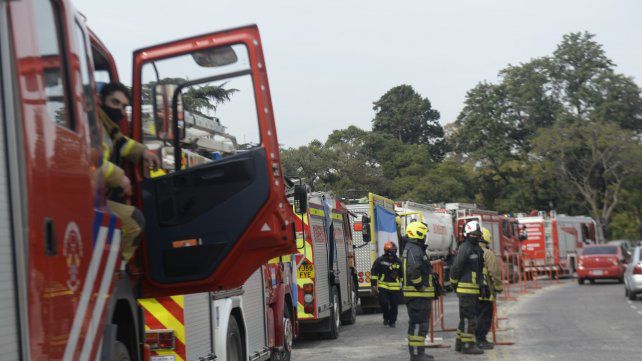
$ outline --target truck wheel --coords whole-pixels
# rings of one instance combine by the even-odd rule
[[[334,286],[332,287],[331,298],[332,300],[330,316],[328,320],[329,326],[329,331],[323,334],[323,338],[328,339],[337,339],[339,335],[340,319],[340,302],[337,288]]]
[[[241,361],[245,360],[244,353],[244,347],[240,329],[237,322],[235,317],[231,316],[230,320],[228,325],[226,347],[227,361]]]
[[[292,348],[293,348],[294,332],[291,313],[290,309],[287,303],[284,305],[283,324],[283,336],[284,342],[282,346],[283,348],[282,350],[273,352],[270,360],[275,361],[290,361]]]
[[[112,359],[112,361],[130,361],[131,359],[128,351],[127,348],[123,342],[119,341],[115,341],[113,348]]]
[[[358,296],[356,290],[352,290],[351,293],[352,297],[351,298],[352,304],[350,310],[346,311],[342,316],[341,323],[344,325],[350,325],[355,323],[356,321]]]

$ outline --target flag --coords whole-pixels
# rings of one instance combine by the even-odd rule
[[[376,204],[374,208],[375,217],[375,221],[374,225],[377,248],[377,255],[384,255],[384,246],[386,242],[391,241],[398,247],[398,239],[396,225],[396,217],[394,213]]]

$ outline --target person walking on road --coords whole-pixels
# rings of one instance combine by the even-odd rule
[[[402,269],[401,261],[397,255],[397,246],[391,241],[387,241],[384,246],[384,254],[376,259],[371,271],[371,284],[373,291],[377,296],[383,313],[384,325],[395,328],[398,312],[398,306],[401,297]]]
[[[418,361],[435,360],[432,356],[425,354],[425,341],[429,328],[429,320],[431,309],[431,303],[435,296],[435,291],[432,274],[432,267],[427,255],[425,242],[428,231],[427,225],[421,222],[416,221],[408,224],[406,228],[406,234],[402,258],[403,264],[403,292],[406,302],[409,319],[408,336],[408,345],[411,361]]]
[[[475,338],[477,327],[479,303],[479,298],[487,295],[481,295],[480,286],[482,284],[483,266],[483,252],[479,245],[482,234],[481,228],[479,222],[475,220],[467,223],[464,228],[464,234],[465,240],[459,247],[456,257],[451,268],[451,282],[454,286],[459,299],[459,312],[460,320],[456,338],[455,350],[467,354],[482,354],[484,351],[477,346]]]
[[[489,297],[480,297],[478,313],[478,323],[476,335],[476,340],[478,347],[484,350],[494,349],[494,344],[487,341],[488,332],[490,331],[493,318],[494,304],[497,294],[503,292],[503,286],[500,269],[493,251],[490,247],[492,237],[490,231],[486,228],[482,226],[482,241],[480,245],[483,251],[483,258],[484,262],[483,273],[483,281],[482,288],[486,288],[483,293],[488,293]]]

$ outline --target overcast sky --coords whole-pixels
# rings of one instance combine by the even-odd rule
[[[453,122],[461,109],[466,92],[481,80],[496,81],[498,71],[507,65],[527,61],[531,58],[550,54],[565,33],[586,30],[595,34],[620,72],[633,77],[638,84],[642,84],[642,1],[632,0],[608,1],[601,0],[457,1],[334,1],[298,1],[132,0],[75,0],[76,7],[87,16],[89,25],[113,53],[123,82],[131,85],[131,51],[141,47],[198,34],[256,23],[261,32],[278,128],[279,142],[288,146],[298,146],[315,139],[325,140],[330,131],[353,124],[369,130],[374,113],[371,104],[393,86],[409,83],[440,111],[442,124]]]

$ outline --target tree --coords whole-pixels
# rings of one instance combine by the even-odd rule
[[[605,232],[616,208],[622,201],[623,186],[630,177],[641,174],[640,160],[642,156],[642,146],[633,132],[622,128],[616,124],[597,122],[576,122],[570,123],[557,123],[553,128],[540,131],[533,143],[536,154],[552,162],[560,178],[570,184],[582,197],[591,216],[597,221],[597,238],[601,241],[605,240]]]
[[[231,96],[239,89],[225,89],[226,82],[220,85],[210,85],[206,84],[190,86],[183,90],[182,95],[183,106],[187,110],[201,115],[208,116],[208,112],[215,111],[218,105],[231,100]],[[188,79],[180,78],[165,78],[157,82],[150,82],[143,85],[142,90],[142,94],[143,104],[152,104],[152,87],[158,84],[175,84],[179,85],[186,82]]]
[[[439,121],[440,115],[438,111],[432,108],[430,101],[419,94],[409,85],[401,85],[392,88],[374,103],[375,117],[372,121],[373,131],[388,134],[405,144],[422,144],[426,146],[431,157],[435,160],[441,159],[445,152],[444,131]]]

